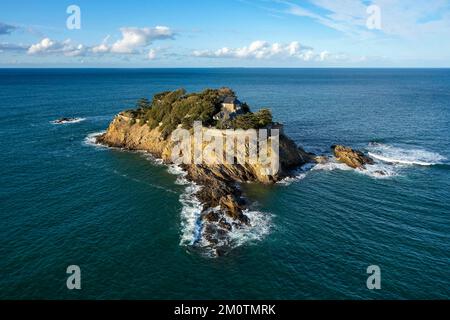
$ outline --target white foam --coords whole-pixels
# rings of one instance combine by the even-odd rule
[[[271,225],[272,215],[268,213],[257,211],[247,210],[243,210],[243,214],[249,218],[249,225],[244,225],[240,228],[234,228],[229,234],[230,240],[232,247],[235,247],[253,243],[257,241],[260,241],[266,237],[270,233],[271,229]]]
[[[84,143],[87,145],[98,147],[106,148],[106,146],[102,145],[97,143],[96,138],[101,135],[105,133],[107,131],[100,131],[102,132],[97,132],[88,134],[84,140]]]
[[[249,218],[249,225],[242,224],[238,226],[233,225],[233,221],[231,218],[225,215],[223,217],[227,223],[233,226],[231,231],[227,233],[226,237],[222,238],[216,238],[217,242],[213,247],[210,242],[204,238],[200,238],[200,234],[198,234],[198,238],[190,242],[203,249],[206,255],[212,257],[217,257],[217,253],[213,248],[220,247],[225,247],[229,249],[233,249],[241,246],[254,244],[257,242],[262,240],[270,233],[272,226],[271,222],[272,218],[272,214],[247,209],[242,212]],[[216,222],[208,222],[208,224],[213,224],[220,228],[219,224]],[[211,210],[221,210],[217,207]],[[197,224],[196,227],[202,227]]]
[[[201,221],[200,217],[202,210],[202,206],[199,200],[196,198],[195,193],[199,191],[201,187],[193,183],[192,183],[187,186],[185,190],[180,197],[180,201],[182,205],[181,218],[181,232],[180,245],[193,245],[200,239],[201,233]]]
[[[176,184],[187,186],[184,191],[180,196],[179,200],[182,205],[181,218],[181,230],[180,245],[193,245],[200,240],[201,232],[201,220],[200,218],[203,207],[202,205],[195,195],[202,187],[190,181],[185,178],[187,174],[179,165],[171,164],[166,171],[177,176]]]
[[[181,185],[189,185],[193,183],[189,181],[186,178],[187,172],[186,172],[178,165],[172,164],[170,165],[169,165],[167,170],[170,174],[177,175],[177,179],[175,183]]]
[[[338,169],[339,170],[353,170],[358,173],[363,174],[378,179],[384,179],[397,176],[408,166],[414,165],[429,166],[442,163],[446,158],[439,154],[418,148],[413,148],[409,149],[378,143],[370,143],[367,149],[369,150],[368,155],[374,159],[374,164],[365,166],[365,169],[353,169],[342,163],[337,162],[334,157],[330,159],[330,161],[324,164],[318,164],[311,170],[325,170],[329,171]]]
[[[378,143],[370,143],[368,148],[369,150],[369,156],[376,159],[384,162],[405,165],[412,165],[429,166],[433,165],[440,164],[447,158],[437,153],[428,151],[420,148],[413,148],[409,149]]]
[[[300,181],[306,177],[306,172],[313,168],[315,164],[311,163],[308,163],[297,169],[291,172],[292,175],[285,178],[277,182],[277,184],[287,186],[293,183],[294,182]]]
[[[297,173],[292,176],[287,177],[279,181],[277,181],[277,184],[285,186],[289,186],[290,185],[294,182],[300,181],[306,177],[306,173]]]
[[[400,175],[399,174],[399,169],[384,163],[378,163],[376,162],[372,165],[367,165],[366,164],[365,169],[355,169],[356,172],[378,179],[386,179]]]
[[[136,152],[142,155],[145,159],[150,161],[152,164],[160,166],[164,165],[164,161],[160,158],[157,158],[153,155],[147,151],[143,150],[137,150]]]
[[[398,159],[387,157],[369,152],[368,154],[373,158],[386,162],[392,163],[396,163],[410,165],[416,165],[429,166],[434,165],[439,163],[431,162],[427,162],[415,160],[406,160]]]

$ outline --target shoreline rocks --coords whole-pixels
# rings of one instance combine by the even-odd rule
[[[341,145],[333,145],[331,148],[336,159],[340,162],[344,163],[350,167],[356,169],[365,169],[365,165],[374,165],[374,160],[360,151],[352,149],[352,148]]]

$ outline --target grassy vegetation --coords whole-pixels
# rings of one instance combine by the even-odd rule
[[[203,126],[208,126],[220,128],[240,128],[244,129],[259,128],[266,126],[272,122],[272,115],[268,109],[263,109],[255,113],[251,112],[247,104],[241,105],[244,113],[238,116],[234,119],[225,123],[213,119],[214,115],[221,111],[221,103],[224,96],[231,96],[235,97],[235,93],[230,88],[223,88],[219,89],[207,89],[199,93],[188,93],[183,89],[159,93],[154,96],[151,102],[147,98],[142,98],[137,102],[135,110],[130,110],[125,113],[135,119],[139,119],[140,124],[146,124],[152,129],[159,127],[164,136],[166,137],[181,124],[183,128],[188,129],[192,128],[194,121],[202,121]]]

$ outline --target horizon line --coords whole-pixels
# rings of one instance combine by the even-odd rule
[[[124,69],[145,70],[172,69],[293,69],[291,70],[300,69],[450,69],[450,66],[441,66],[437,67],[433,66],[428,67],[422,66],[416,66],[412,67],[408,66],[391,66],[387,67],[385,66],[381,67],[373,66],[360,67],[352,66],[354,67],[344,66],[320,67],[256,67],[252,66],[246,67],[219,67],[213,66],[191,67],[185,67],[187,66],[179,67],[124,67],[112,66],[108,67],[104,66],[93,67],[89,66],[84,67],[58,66],[49,66],[45,67],[31,66],[24,67],[12,66],[1,66],[0,70],[13,69],[37,69],[35,70],[44,69],[86,69],[84,70],[92,69]]]

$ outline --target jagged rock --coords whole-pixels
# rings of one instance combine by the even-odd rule
[[[211,210],[211,211],[206,213],[203,215],[203,219],[208,222],[215,222],[219,221],[220,217],[219,213],[217,211]]]
[[[223,217],[219,222],[219,226],[226,230],[230,231],[232,230],[232,226],[227,222],[226,221]]]
[[[325,156],[315,156],[313,159],[315,160],[313,161],[319,164],[323,164],[328,162],[329,160],[329,158]]]
[[[337,160],[344,163],[353,168],[365,168],[365,164],[372,164],[374,163],[373,159],[368,156],[364,155],[361,151],[355,150],[345,146],[339,145],[334,145],[330,148],[332,148],[334,154]]]
[[[302,148],[297,146],[294,141],[289,138],[283,134],[280,134],[279,147],[280,163],[282,171],[291,168],[297,167],[313,161],[313,157]]]
[[[236,197],[236,196],[232,194],[229,194],[220,198],[219,204],[222,210],[230,217],[236,220],[238,220],[244,223],[248,222],[246,221],[248,220],[243,217],[242,209],[243,209],[239,202],[241,202]]]

